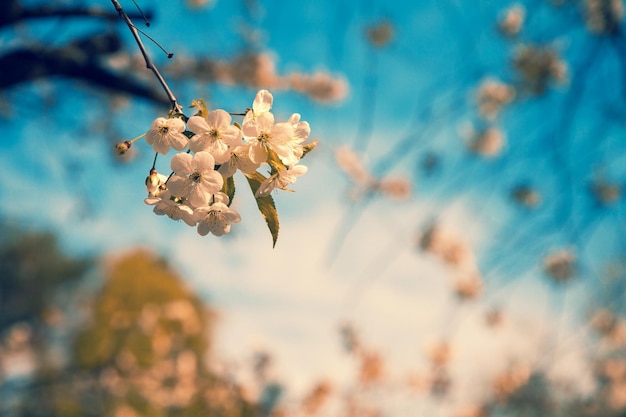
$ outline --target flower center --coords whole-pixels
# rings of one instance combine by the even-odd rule
[[[261,132],[257,138],[257,140],[263,143],[267,143],[270,138],[269,134],[266,132]]]
[[[159,129],[159,133],[162,135],[164,135],[168,134],[169,130],[169,127],[167,126],[161,126]]]
[[[189,178],[194,182],[199,182],[202,177],[200,173],[198,172],[193,172],[190,176]]]
[[[221,133],[218,129],[214,129],[210,131],[209,132],[210,141],[212,142],[214,142],[217,140],[221,137]]]

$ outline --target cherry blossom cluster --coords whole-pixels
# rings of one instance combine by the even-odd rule
[[[229,233],[232,223],[240,223],[240,216],[230,205],[234,192],[234,174],[240,170],[247,178],[262,215],[266,218],[275,243],[278,231],[277,216],[271,194],[276,189],[292,191],[286,188],[307,172],[307,167],[299,164],[300,160],[316,143],[304,144],[310,134],[309,122],[300,120],[300,115],[295,113],[285,122],[277,123],[272,112],[273,96],[268,90],[261,90],[256,94],[252,107],[246,111],[241,124],[233,123],[231,114],[221,109],[209,111],[202,102],[193,102],[199,113],[189,118],[175,111],[168,117],[157,117],[145,135],[146,143],[151,145],[157,154],[166,155],[172,148],[178,152],[170,160],[171,175],[166,176],[158,172],[153,166],[146,180],[147,197],[145,203],[154,207],[154,212],[196,227],[200,235],[212,234],[218,236]],[[118,143],[118,152],[128,148],[131,142]],[[269,167],[269,177],[256,170],[263,166]]]

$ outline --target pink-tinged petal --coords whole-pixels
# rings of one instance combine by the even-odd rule
[[[273,102],[273,96],[269,91],[265,90],[259,90],[254,100],[253,105],[253,110],[256,115],[259,115],[263,113],[267,112],[271,109]]]
[[[252,144],[249,151],[249,155],[250,159],[253,163],[257,164],[266,163],[268,154],[267,150],[263,144],[258,142]]]
[[[172,147],[176,150],[181,151],[187,147],[188,143],[188,138],[184,135],[182,133],[178,133],[171,136],[171,143]]]
[[[272,139],[272,142],[285,143],[290,142],[294,134],[293,128],[290,124],[286,123],[276,123],[271,129],[270,135]]]
[[[207,194],[215,194],[221,190],[223,186],[223,177],[219,172],[215,171],[203,172],[200,182],[195,186],[203,192]],[[200,204],[195,206],[201,206]]]
[[[208,205],[212,194],[206,192],[199,184],[195,184],[197,185],[191,189],[188,195],[188,199],[190,204],[194,207],[200,207]]]
[[[207,223],[208,222],[200,221],[197,226],[197,230],[198,234],[202,236],[206,236],[210,231]]]
[[[192,227],[196,225],[196,221],[193,217],[193,210],[189,207],[185,205],[180,205],[180,219],[184,221],[187,225],[192,226]]]
[[[192,152],[196,153],[200,152],[205,151],[209,148],[210,142],[210,136],[206,133],[200,133],[202,134],[197,134],[192,137],[189,141],[189,147]]]
[[[173,156],[171,160],[170,166],[172,171],[179,175],[188,175],[194,171],[193,163],[192,165],[193,158],[190,154],[184,153],[180,153]]]
[[[199,172],[208,171],[213,170],[215,165],[215,161],[213,156],[209,152],[203,151],[195,154],[193,158],[193,163],[197,168]]]
[[[227,224],[222,227],[215,227],[213,231],[212,229],[212,233],[216,236],[222,236],[230,232],[231,226],[230,224]]]
[[[231,155],[229,147],[224,143],[220,141],[216,141],[213,145],[209,150],[213,156],[216,164],[222,164],[228,161]]]
[[[242,220],[239,214],[233,210],[229,209],[229,210],[223,213],[223,215],[228,222],[231,223],[238,223]]]
[[[307,166],[301,165],[297,165],[288,170],[292,175],[296,176],[300,176],[305,174],[308,170]]]
[[[199,222],[205,219],[208,213],[211,209],[211,207],[209,206],[202,206],[204,207],[196,208],[193,212],[193,219],[197,222]]]
[[[167,121],[167,119],[162,117],[158,117],[152,122],[151,126],[151,130],[158,130],[162,127],[166,125]]]
[[[238,167],[243,173],[247,174],[251,174],[254,173],[259,167],[261,165],[254,162],[249,159],[249,155],[247,155],[239,158],[237,162],[238,163]]]
[[[154,142],[153,145],[153,149],[154,151],[164,155],[168,153],[170,147],[168,143],[164,141],[162,137],[158,137]]]
[[[226,208],[228,208],[227,205],[229,201],[229,196],[222,192],[215,193],[213,198],[215,203],[218,203],[226,205]]]
[[[294,165],[300,160],[294,153],[291,147],[287,144],[276,143],[272,143],[271,147],[273,151],[277,154],[282,162],[287,166]]]
[[[288,120],[288,123],[292,124],[290,125],[295,125],[300,122],[301,115],[297,113],[293,113]]]
[[[255,198],[263,197],[269,195],[276,187],[278,174],[274,174],[262,182],[255,193]]]
[[[222,129],[230,125],[232,118],[228,112],[218,109],[210,112],[207,118],[208,124],[219,129]]]
[[[190,191],[192,187],[191,181],[186,178],[181,176],[175,175],[168,182],[167,186],[173,196],[180,197],[185,197]]]
[[[198,116],[193,116],[188,119],[187,126],[189,130],[197,134],[203,133],[209,131],[210,129],[206,119],[202,117]]]
[[[169,129],[179,133],[184,131],[185,129],[185,123],[179,118],[173,118],[171,119],[167,119],[167,125]]]
[[[242,133],[240,129],[233,125],[227,127],[222,131],[222,135],[221,139],[224,143],[233,148],[241,144],[242,137]]]
[[[144,199],[144,203],[148,205],[154,205],[161,201],[163,199],[160,197],[156,197],[152,196],[154,197],[148,197]]]
[[[226,163],[220,164],[222,165],[218,168],[218,172],[225,178],[228,178],[233,176],[236,172],[237,168],[236,162],[231,155],[231,159]]]
[[[254,111],[250,110],[248,110],[245,115],[241,124],[242,126],[247,123],[253,120],[255,120],[256,117],[255,116]]]
[[[253,140],[257,138],[259,136],[260,132],[259,127],[256,120],[249,120],[249,121],[243,124],[242,127],[242,133],[245,138]]]
[[[148,145],[152,145],[158,136],[157,132],[153,130],[149,130],[146,134],[146,142]]]
[[[297,124],[297,125],[294,129],[294,137],[298,139],[299,143],[305,140],[309,137],[311,131],[309,123],[305,121],[306,122],[301,122]]]
[[[257,121],[258,130],[260,131],[269,132],[272,128],[274,125],[274,121],[275,123],[274,117],[272,113],[266,112],[259,116],[256,121]]]

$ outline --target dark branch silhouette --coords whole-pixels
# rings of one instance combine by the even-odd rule
[[[8,89],[19,84],[45,78],[59,76],[82,81],[96,87],[119,93],[123,93],[161,103],[169,103],[163,93],[151,87],[147,86],[125,74],[118,74],[104,66],[99,58],[108,54],[120,51],[122,46],[118,35],[113,33],[95,35],[77,40],[62,47],[54,48],[35,46],[15,50],[0,56],[0,68],[4,69],[0,74],[0,90]]]
[[[41,5],[26,7],[22,6],[21,2],[17,0],[5,0],[3,7],[3,11],[0,15],[0,29],[27,20],[61,17],[90,18],[88,17],[99,18],[113,21],[119,18],[117,13],[96,7],[90,6],[69,6]],[[128,14],[130,18],[144,18],[139,14]],[[152,15],[151,10],[144,13],[147,19],[151,19]]]

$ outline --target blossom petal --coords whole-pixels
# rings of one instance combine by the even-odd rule
[[[162,136],[158,135],[155,138],[153,145],[153,149],[154,151],[164,155],[168,153],[170,146],[166,141],[164,141]]]
[[[203,188],[196,184],[196,186],[191,188],[188,194],[188,199],[190,204],[195,207],[200,207],[208,205],[212,194],[206,192]]]
[[[230,125],[225,128],[222,132],[221,140],[232,148],[241,144],[242,135],[242,131],[238,127]]]
[[[215,141],[212,145],[208,150],[212,155],[216,164],[221,164],[227,162],[230,158],[230,149],[227,144],[221,141]]]
[[[295,176],[300,176],[305,174],[308,170],[307,166],[301,165],[297,165],[288,170],[288,172]]]
[[[198,116],[191,116],[187,122],[187,126],[189,130],[197,134],[208,132],[210,129],[209,125],[206,119],[202,117]]]
[[[210,171],[206,172],[203,172],[200,181],[195,188],[200,188],[204,192],[210,194],[216,194],[222,189],[223,185],[223,176],[216,171]]]
[[[273,102],[273,95],[269,91],[265,90],[259,90],[254,100],[253,105],[253,110],[256,115],[260,115],[270,110],[272,106]]]
[[[222,129],[230,125],[232,118],[227,112],[221,109],[217,109],[209,113],[207,117],[207,121],[209,125],[215,128]]]
[[[169,135],[169,140],[170,138],[171,145],[175,150],[182,151],[187,146],[188,142],[188,138],[184,135],[181,133],[177,133]]]
[[[179,133],[183,132],[185,129],[185,124],[182,119],[175,117],[177,118],[166,119],[167,121],[166,123],[169,129]]]
[[[215,163],[214,157],[208,152],[204,151],[195,154],[193,158],[193,163],[200,172],[214,169]]]
[[[203,132],[193,136],[189,141],[189,147],[192,152],[197,153],[202,151],[206,151],[209,147],[210,143],[210,138],[209,133]]]
[[[311,131],[310,126],[308,122],[304,121],[297,124],[294,128],[294,137],[298,139],[300,143],[301,142],[305,140],[309,137]]]
[[[192,188],[192,182],[183,176],[175,175],[168,182],[167,186],[173,196],[179,197],[183,197],[187,196]]]
[[[249,151],[249,156],[251,161],[256,164],[260,164],[267,161],[268,154],[267,150],[264,145],[260,142],[256,142],[251,144]]]
[[[244,137],[248,139],[255,139],[259,136],[260,130],[257,121],[253,119],[251,119],[243,124],[242,127],[242,132]]]
[[[201,221],[200,221],[197,226],[197,230],[200,235],[203,236],[205,236],[210,232],[208,223],[207,222]]]
[[[177,174],[182,175],[188,175],[194,171],[192,162],[194,158],[190,154],[184,153],[180,153],[173,156],[171,160],[170,166],[172,170]]]
[[[262,114],[257,118],[257,126],[258,131],[264,131],[269,132],[272,128],[273,127],[275,122],[274,116],[271,112],[267,112]]]

